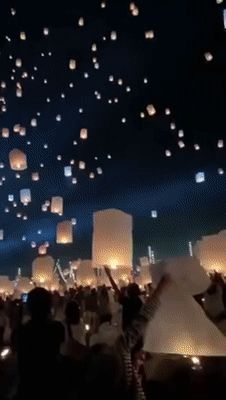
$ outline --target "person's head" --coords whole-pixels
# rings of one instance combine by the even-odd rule
[[[99,293],[100,297],[107,299],[109,299],[108,289],[104,286],[102,288],[101,286]]]
[[[79,324],[80,320],[80,312],[78,304],[74,301],[70,301],[66,306],[65,313],[65,315],[67,323],[75,325]]]
[[[132,283],[128,285],[127,290],[128,297],[137,297],[141,294],[140,291],[139,287],[136,283]]]
[[[100,324],[107,323],[111,323],[112,321],[112,315],[109,313],[105,314],[101,316],[100,317]]]
[[[51,313],[51,309],[52,301],[51,295],[46,289],[37,287],[30,292],[28,296],[27,306],[32,319],[40,320],[44,320],[48,318],[49,317]]]
[[[97,294],[97,292],[95,288],[92,288],[91,291],[91,295],[95,297]]]
[[[211,295],[216,293],[217,289],[217,285],[214,283],[212,283],[209,287],[207,291],[208,294]]]

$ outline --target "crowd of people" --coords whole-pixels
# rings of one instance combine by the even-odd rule
[[[147,383],[145,379],[145,355],[142,349],[145,327],[157,312],[162,293],[170,282],[169,276],[164,276],[154,291],[150,284],[142,293],[137,284],[131,283],[125,288],[120,289],[114,281],[108,268],[105,268],[109,281],[109,287],[104,286],[96,288],[82,287],[71,289],[62,296],[57,292],[51,293],[42,288],[35,288],[30,292],[26,301],[7,299],[0,301],[0,345],[3,350],[5,345],[10,346],[10,354],[14,369],[14,374],[9,389],[4,394],[6,399],[21,400],[45,398],[50,399],[86,399],[95,398],[99,400],[106,399],[134,399],[141,400],[146,398],[147,390]],[[197,300],[206,311],[207,315],[223,330],[225,318],[225,286],[220,276],[216,274],[212,278],[212,284],[205,295],[198,296]]]

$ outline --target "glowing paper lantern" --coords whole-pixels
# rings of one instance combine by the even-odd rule
[[[90,260],[82,260],[77,267],[76,278],[77,284],[79,285],[88,286],[92,286],[96,285],[96,278],[94,273],[94,269],[92,267],[92,261]]]
[[[86,167],[86,165],[84,161],[79,161],[79,169],[84,170]]]
[[[21,31],[20,34],[20,39],[22,40],[26,40],[26,33],[23,31]]]
[[[72,218],[71,221],[72,225],[75,226],[77,222],[76,219],[77,218]]]
[[[86,128],[82,128],[80,131],[80,138],[84,140],[88,138],[88,130]]]
[[[2,137],[4,138],[8,138],[9,136],[9,129],[7,128],[2,128]]]
[[[226,28],[226,9],[224,9],[223,11],[224,25],[225,30]]]
[[[95,174],[92,172],[90,172],[89,177],[90,179],[94,179],[95,178]]]
[[[8,201],[13,202],[14,200],[14,195],[10,195],[12,194],[8,195]]]
[[[22,60],[19,58],[17,58],[15,62],[16,67],[20,68],[21,66],[22,68]]]
[[[10,281],[8,276],[0,276],[0,294],[7,294],[12,295],[14,290],[13,283],[14,282]]]
[[[16,97],[20,97],[18,98],[22,97],[23,93],[21,88],[17,88],[16,91]]]
[[[205,181],[205,173],[203,172],[199,172],[195,175],[195,179],[197,183],[201,183]]]
[[[63,212],[63,198],[58,196],[56,197],[52,197],[51,204],[51,211],[52,213],[61,214],[62,216]]]
[[[112,41],[116,41],[117,39],[117,32],[116,31],[112,31],[110,36]]]
[[[218,173],[219,175],[223,175],[224,174],[224,170],[222,168],[218,168]]]
[[[68,221],[58,222],[57,227],[56,242],[59,244],[68,244],[73,243],[73,233],[72,224],[70,220]]]
[[[4,230],[2,229],[0,229],[0,240],[4,240]]]
[[[165,109],[165,114],[168,115],[172,114],[171,113],[170,109],[168,108]]]
[[[146,31],[145,34],[145,38],[148,39],[153,39],[154,37],[154,31],[152,30],[148,31]]]
[[[166,150],[165,153],[166,157],[171,157],[172,154],[170,150]]]
[[[38,251],[39,255],[45,255],[47,251],[47,249],[45,245],[41,245],[41,247],[40,245]]]
[[[171,130],[175,130],[176,128],[176,124],[173,122],[171,122],[170,127]]]
[[[70,59],[69,62],[69,69],[71,70],[75,70],[76,68],[76,60],[74,59]]]
[[[218,139],[217,147],[219,148],[223,148],[224,146],[224,142],[221,138],[219,141]]]
[[[11,169],[17,171],[22,171],[26,169],[27,169],[27,158],[25,153],[18,149],[14,149],[9,153],[9,157],[10,165]]]
[[[37,127],[37,119],[36,118],[32,118],[31,121],[31,126],[33,127]]]
[[[20,292],[21,294],[25,293],[29,293],[34,287],[33,283],[31,282],[29,278],[25,277],[20,277],[16,286],[16,290]]]
[[[49,28],[45,27],[44,29],[43,27],[43,33],[45,36],[49,35]]]
[[[82,17],[80,17],[78,21],[78,25],[80,26],[84,26],[84,18]]]
[[[26,128],[21,126],[20,127],[19,132],[20,136],[26,136]]]
[[[208,61],[209,62],[213,60],[213,56],[210,52],[206,52],[204,55],[207,62]]]
[[[158,215],[156,210],[152,210],[151,213],[151,217],[153,218],[157,218]]]
[[[184,148],[185,147],[185,143],[181,140],[179,142],[178,140],[178,145],[180,148]]]
[[[37,172],[33,172],[32,175],[32,181],[38,181],[39,179],[39,173]]]
[[[98,167],[97,170],[97,172],[100,176],[103,172],[102,168]]]
[[[132,266],[132,248],[133,244],[132,237],[132,216],[125,213],[120,210],[114,209],[108,209],[110,210],[105,210],[94,213],[93,218],[94,225],[93,230],[92,257],[94,267],[99,267],[106,265],[113,267],[122,266]]]
[[[226,239],[226,230],[221,230],[218,234],[205,236],[200,239],[202,240],[197,241],[193,248],[195,256],[199,259],[200,263],[207,272],[213,272],[214,270],[225,275],[226,273],[225,257]]]
[[[23,189],[21,190],[20,191],[20,201],[25,205],[27,205],[30,201],[31,203],[31,193],[30,189]]]
[[[71,166],[68,166],[64,167],[64,173],[65,177],[71,177],[72,175],[72,170]]]
[[[42,286],[49,285],[53,278],[54,263],[54,259],[50,256],[40,256],[35,259],[32,264],[32,276],[33,280],[37,285]]]
[[[147,106],[146,109],[147,111],[149,116],[152,116],[156,114],[156,110],[154,106],[151,104]]]
[[[20,124],[15,124],[13,128],[13,130],[15,133],[19,133],[20,131]]]
[[[194,147],[196,151],[200,150],[200,148],[199,144],[194,144]]]

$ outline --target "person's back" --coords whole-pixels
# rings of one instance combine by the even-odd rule
[[[31,320],[19,328],[14,337],[15,348],[18,356],[18,364],[20,380],[19,391],[20,396],[24,399],[31,398],[37,398],[44,393],[49,395],[54,393],[56,387],[57,377],[59,370],[58,358],[59,354],[60,346],[64,339],[64,329],[61,323],[53,321],[49,318],[51,307],[51,295],[45,289],[37,288],[30,292],[28,299],[28,307],[31,314]],[[35,389],[35,393],[31,395],[31,388]],[[59,391],[57,387],[56,393]]]
[[[128,296],[122,296],[120,300],[121,305],[122,304],[123,310],[122,321],[123,325],[123,329],[125,329],[131,324],[138,314],[141,308],[143,303],[139,297],[140,292],[139,291],[139,287],[135,284],[130,284],[128,287],[127,292],[128,290]]]

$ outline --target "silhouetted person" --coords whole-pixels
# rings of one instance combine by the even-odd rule
[[[35,288],[29,293],[27,306],[31,316],[31,320],[24,325],[15,333],[14,338],[15,349],[18,355],[19,383],[19,399],[24,399],[59,398],[60,394],[59,382],[61,382],[60,377],[60,371],[59,352],[61,343],[64,341],[64,328],[60,322],[51,320],[51,294],[42,288]]]

